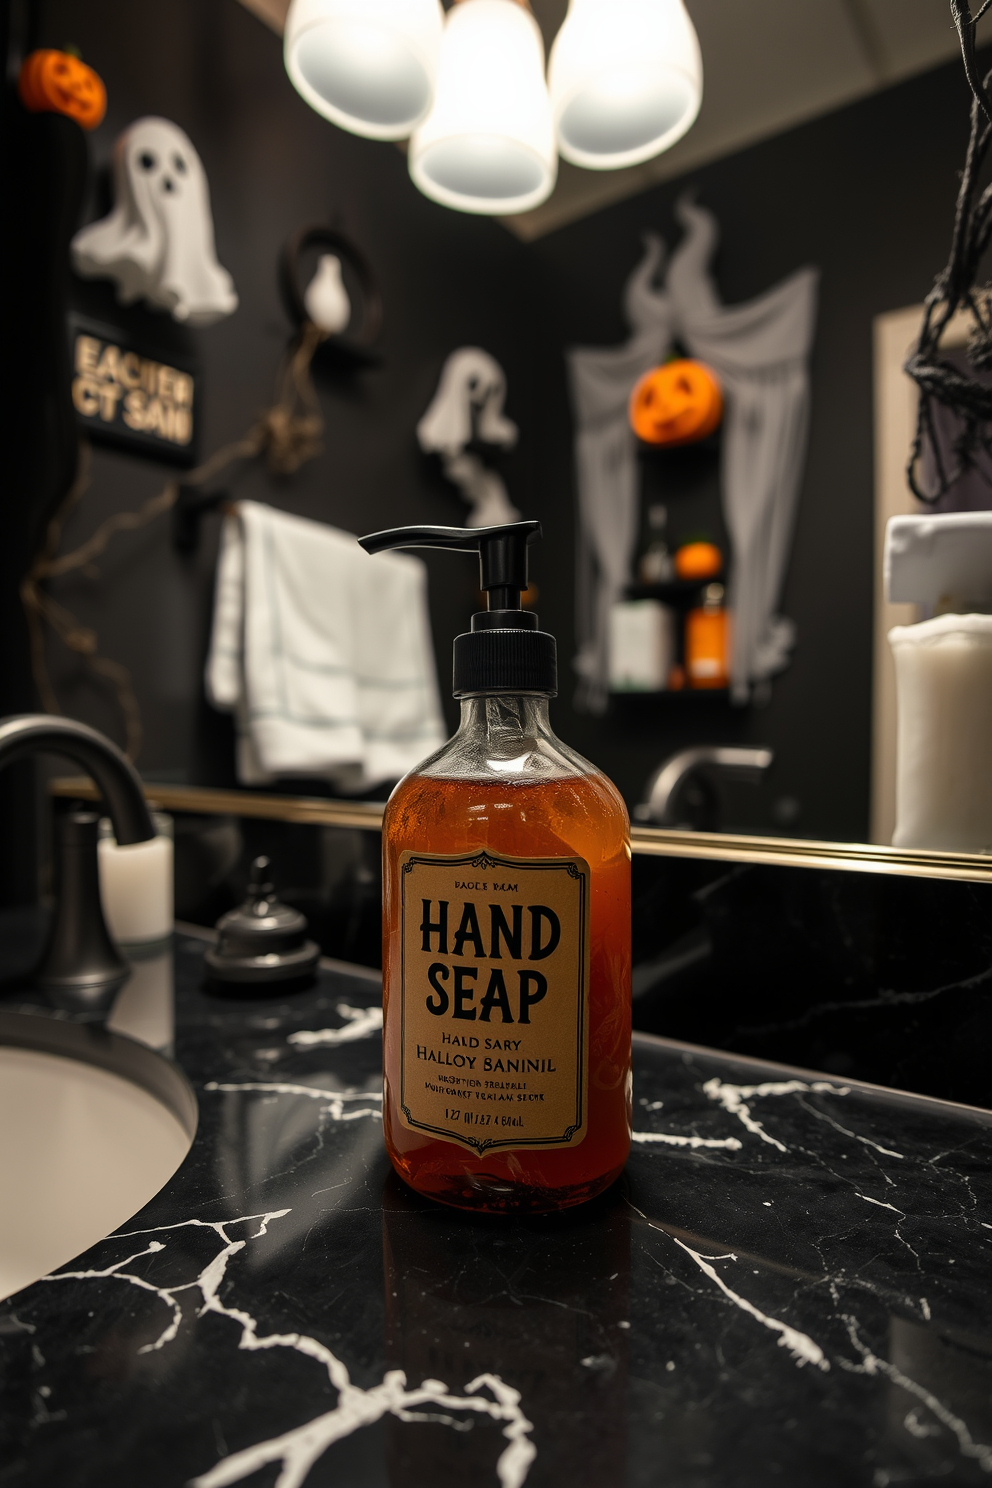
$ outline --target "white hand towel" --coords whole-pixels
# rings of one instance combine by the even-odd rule
[[[240,502],[235,517],[225,518],[218,568],[212,640],[206,668],[206,694],[215,707],[234,712],[238,723],[238,775],[243,784],[262,784],[289,777],[326,778],[343,789],[355,790],[403,775],[443,743],[446,734],[441,713],[426,605],[426,570],[420,561],[402,554],[365,555],[353,535],[252,502]]]

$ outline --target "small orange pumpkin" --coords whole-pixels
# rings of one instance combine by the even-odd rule
[[[722,573],[723,563],[722,553],[716,545],[706,540],[695,540],[679,547],[674,556],[674,566],[677,577],[681,580],[701,581],[718,577]]]
[[[106,112],[106,89],[98,74],[73,53],[54,49],[39,49],[29,54],[23,62],[18,79],[18,92],[24,107],[33,112],[56,112],[73,119],[84,129],[91,130],[99,125]]]
[[[717,428],[722,417],[723,399],[720,384],[714,372],[702,363],[691,359],[676,359],[651,370],[640,379],[632,392],[629,408],[630,423],[637,437],[646,443],[658,446],[680,445],[704,439]]]

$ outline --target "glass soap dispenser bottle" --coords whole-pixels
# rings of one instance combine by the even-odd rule
[[[624,802],[610,780],[557,739],[548,722],[548,701],[557,691],[556,642],[519,603],[527,584],[527,546],[542,533],[538,522],[484,528],[406,527],[359,539],[366,551],[423,547],[478,552],[489,605],[454,642],[454,695],[461,700],[461,724],[451,740],[401,781],[391,795],[384,818],[384,1132],[390,1159],[401,1178],[422,1194],[458,1208],[495,1213],[553,1211],[589,1200],[617,1178],[629,1153],[631,1108],[630,889],[629,824]]]

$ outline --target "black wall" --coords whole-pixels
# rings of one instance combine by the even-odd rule
[[[558,634],[563,688],[555,719],[561,735],[606,769],[634,801],[656,762],[685,742],[750,740],[775,746],[778,761],[765,787],[733,789],[726,825],[781,831],[783,797],[800,804],[787,829],[813,836],[860,838],[867,833],[872,566],[872,317],[922,299],[946,256],[955,187],[966,138],[968,93],[955,63],[638,196],[526,246],[495,222],[449,212],[426,201],[410,184],[402,151],[346,135],[319,118],[297,97],[283,70],[279,40],[234,0],[103,0],[88,6],[50,0],[39,10],[42,45],[75,41],[108,83],[108,119],[88,141],[94,172],[84,219],[103,214],[99,178],[118,132],[139,115],[161,113],[188,130],[203,159],[211,186],[219,256],[234,278],[242,303],[233,317],[195,335],[205,389],[202,453],[240,435],[256,411],[271,400],[273,377],[290,332],[277,292],[276,260],[286,236],[306,222],[334,221],[365,248],[381,281],[385,305],[381,368],[320,383],[327,426],[324,455],[285,481],[252,470],[231,490],[360,533],[403,521],[462,522],[465,512],[455,492],[418,452],[413,431],[436,386],[443,358],[459,344],[480,343],[504,364],[522,441],[503,469],[516,505],[545,522],[546,540],[534,563],[543,623]],[[573,495],[571,431],[562,353],[568,344],[613,344],[627,335],[620,313],[621,283],[639,257],[641,231],[655,227],[673,244],[672,202],[688,186],[717,213],[724,237],[716,273],[728,303],[753,296],[805,262],[822,268],[809,458],[783,608],[799,625],[794,665],[776,681],[769,707],[739,712],[715,703],[636,700],[600,719],[577,717],[571,708]],[[165,521],[116,540],[96,572],[59,582],[57,597],[98,630],[104,650],[131,669],[144,713],[146,741],[139,765],[148,776],[223,784],[233,780],[230,726],[201,701],[217,524],[211,517],[195,559],[174,554]],[[92,486],[66,531],[64,546],[75,545],[109,513],[136,506],[161,487],[167,468],[108,448],[94,448]],[[476,605],[472,560],[431,557],[431,602],[442,686],[447,680],[451,637]],[[65,710],[123,737],[113,697],[57,645],[51,665]],[[2,598],[19,654],[23,643],[9,574]],[[31,497],[36,520],[51,497],[50,483]]]

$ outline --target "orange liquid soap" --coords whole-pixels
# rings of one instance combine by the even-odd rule
[[[555,693],[554,639],[536,629],[536,617],[511,605],[526,585],[526,539],[539,530],[534,522],[493,529],[406,529],[361,540],[371,550],[412,545],[480,548],[491,609],[473,618],[473,631],[455,641],[455,693],[462,698],[462,723],[452,740],[395,787],[384,819],[384,1128],[387,1150],[398,1175],[417,1191],[449,1205],[489,1213],[553,1211],[589,1200],[616,1180],[629,1153],[631,1122],[630,882],[629,822],[622,798],[608,779],[555,737],[548,721],[548,697]]]

